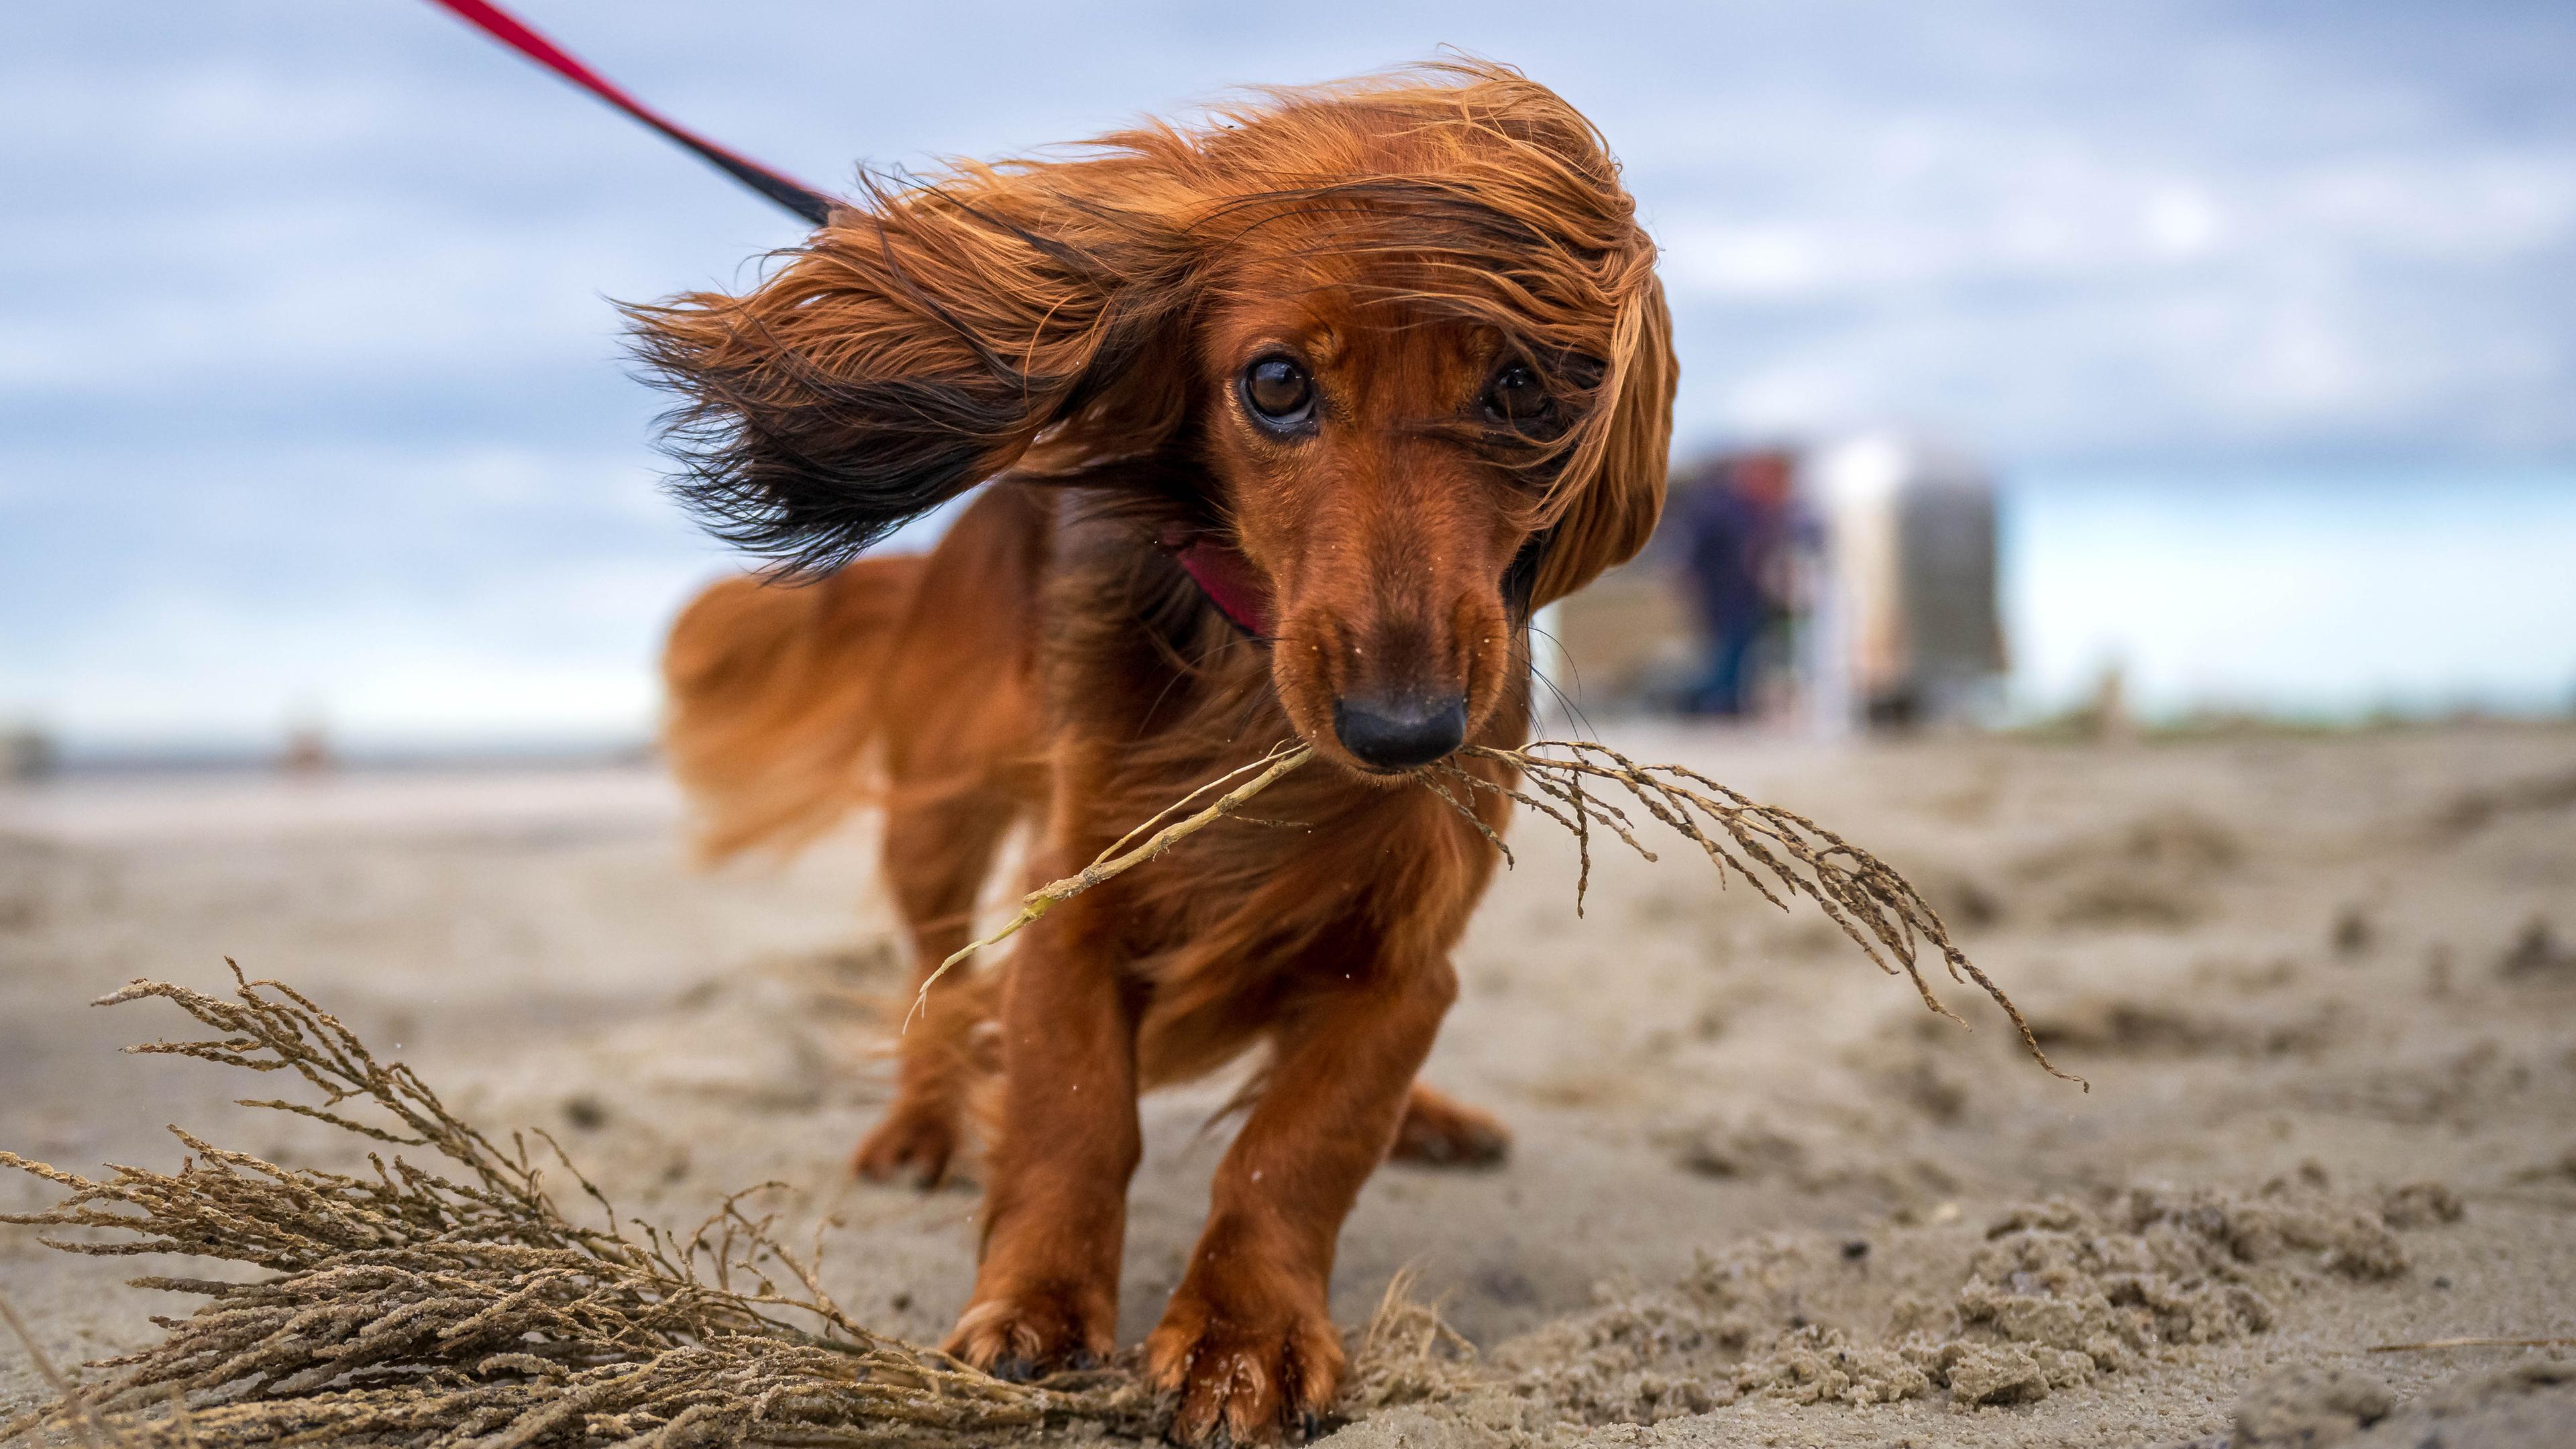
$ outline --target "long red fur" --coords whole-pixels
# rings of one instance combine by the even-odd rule
[[[1145,1353],[1183,1440],[1269,1440],[1329,1407],[1343,1367],[1324,1292],[1343,1215],[1389,1149],[1439,1159],[1498,1153],[1500,1125],[1414,1082],[1456,985],[1448,958],[1492,872],[1491,846],[1435,796],[1364,764],[1338,739],[1336,705],[1356,698],[1458,697],[1472,743],[1519,745],[1529,724],[1528,615],[1636,551],[1660,508],[1674,369],[1653,252],[1598,135],[1555,94],[1502,67],[1455,66],[1256,98],[1191,129],[1157,125],[1107,138],[1069,159],[972,165],[844,213],[754,290],[636,310],[644,354],[688,399],[676,426],[685,492],[729,534],[824,580],[719,583],[681,618],[668,653],[669,750],[716,852],[800,841],[864,798],[886,805],[884,863],[923,974],[957,948],[1004,836],[1028,826],[1034,877],[1062,876],[1195,786],[1297,738],[1323,759],[1262,795],[1257,810],[1059,908],[1021,934],[1006,966],[944,979],[904,1042],[897,1101],[856,1158],[861,1172],[938,1180],[963,1148],[969,1087],[993,1081],[980,1270],[951,1349],[998,1372],[1036,1373],[1109,1354],[1139,1091],[1267,1053],[1244,1123],[1218,1171],[1207,1232]],[[1246,638],[1168,556],[1188,539],[1236,550],[1272,594],[1273,637]],[[1316,379],[1319,420],[1295,436],[1255,425],[1234,382],[1249,360],[1287,351]],[[991,478],[927,559],[838,560],[911,514]],[[1531,366],[1550,397],[1544,423],[1503,427],[1480,408],[1499,367]],[[1500,832],[1507,807],[1480,793],[1479,818]]]

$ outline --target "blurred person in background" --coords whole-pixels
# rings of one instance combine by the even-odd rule
[[[1789,553],[1798,531],[1793,495],[1796,455],[1784,449],[1766,449],[1724,456],[1697,469],[1673,488],[1673,504],[1682,537],[1681,565],[1701,631],[1706,664],[1681,701],[1688,714],[1740,719],[1754,711],[1766,640],[1779,638],[1790,622]]]

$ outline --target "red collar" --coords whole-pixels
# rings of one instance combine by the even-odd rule
[[[1238,550],[1202,535],[1181,539],[1166,538],[1162,544],[1221,613],[1245,633],[1264,640],[1270,637],[1272,625],[1271,590],[1256,566]]]

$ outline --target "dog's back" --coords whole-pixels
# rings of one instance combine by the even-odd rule
[[[858,804],[885,801],[888,785],[914,795],[971,791],[1019,770],[1035,754],[1034,645],[1037,588],[1049,522],[1043,501],[1025,488],[1003,484],[971,504],[931,554],[863,557],[802,586],[748,573],[716,582],[688,605],[671,630],[662,663],[669,705],[662,738],[671,767],[691,800],[701,852],[715,860],[758,846],[790,851],[828,828]]]

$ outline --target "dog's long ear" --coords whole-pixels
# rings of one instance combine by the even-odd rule
[[[1189,258],[1182,240],[1118,194],[1146,180],[1129,159],[961,169],[939,182],[911,189],[879,188],[864,205],[843,212],[750,292],[686,294],[664,305],[629,307],[636,351],[650,375],[685,398],[666,423],[669,448],[682,467],[672,486],[718,535],[803,573],[828,569],[912,518],[1013,464],[1039,435],[1086,413],[1112,412],[1132,432],[1140,410],[1111,396],[1175,311]]]
[[[1613,390],[1606,433],[1592,462],[1593,477],[1574,481],[1567,509],[1557,523],[1539,568],[1533,603],[1541,606],[1577,591],[1607,569],[1634,556],[1652,536],[1664,499],[1678,364],[1672,349],[1670,317],[1660,281],[1649,277],[1633,303],[1633,316],[1621,319],[1608,386]]]

